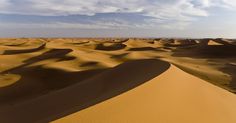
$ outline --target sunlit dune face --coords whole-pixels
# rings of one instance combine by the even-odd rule
[[[126,39],[116,38],[89,38],[85,39],[77,38],[20,38],[18,39],[0,39],[0,122],[7,123],[12,120],[15,123],[19,119],[26,123],[40,121],[45,118],[49,119],[47,122],[62,118],[77,111],[80,115],[73,115],[72,122],[77,121],[77,118],[81,120],[89,121],[89,118],[104,121],[103,114],[109,114],[111,121],[120,121],[120,117],[115,117],[112,111],[119,112],[119,116],[126,117],[127,121],[139,122],[147,120],[153,122],[156,120],[162,123],[170,116],[174,122],[180,120],[178,115],[185,116],[189,119],[193,118],[197,121],[212,120],[210,117],[222,118],[217,115],[223,116],[228,111],[230,115],[222,117],[227,123],[236,123],[234,122],[227,122],[228,118],[234,120],[235,103],[236,83],[236,60],[235,56],[236,48],[235,43],[229,39],[184,39],[178,38],[148,39],[130,38]],[[95,108],[88,116],[87,108],[98,105],[104,101],[105,110]],[[125,97],[122,104],[117,101],[112,101],[117,95]],[[98,110],[100,112],[105,111],[105,113],[96,114]],[[128,92],[133,96],[126,96]],[[73,112],[66,112],[72,108]],[[106,102],[111,102],[108,107]],[[224,105],[218,104],[225,101]],[[147,104],[147,106],[140,108],[139,107]],[[134,113],[129,108],[135,109]],[[205,117],[200,119],[196,116]],[[85,110],[83,118],[81,116]],[[13,115],[18,117],[11,118]],[[202,113],[205,108],[206,112]],[[163,121],[159,120],[163,117]],[[138,93],[138,88],[141,89]]]
[[[20,80],[21,76],[20,75],[12,74],[2,74],[4,75],[0,75],[0,88],[9,86],[15,83],[19,80]]]
[[[223,45],[223,44],[213,41],[209,41],[208,44],[209,45]]]

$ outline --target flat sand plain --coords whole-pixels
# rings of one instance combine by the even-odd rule
[[[0,122],[7,123],[31,123],[35,122],[76,123],[143,123],[143,122],[156,123],[236,123],[236,53],[236,45],[235,40],[229,39],[167,39],[163,38],[159,39],[123,38],[55,38],[13,38],[11,39],[0,39]]]

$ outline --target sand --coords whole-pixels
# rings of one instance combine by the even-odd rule
[[[20,122],[25,123],[40,122],[72,123],[76,122],[87,123],[108,123],[113,122],[118,123],[133,122],[141,123],[145,122],[162,123],[207,123],[211,122],[218,123],[235,123],[236,105],[236,75],[236,58],[235,54],[236,50],[233,40],[229,39],[169,39],[107,38],[100,39],[92,38],[19,38],[17,39],[0,39],[0,122],[7,123],[11,123]]]
[[[208,43],[208,45],[223,45],[223,44],[210,40]]]
[[[169,69],[159,76],[134,89],[116,97],[71,115],[53,122],[56,123],[74,123],[72,122],[86,123],[142,123],[146,122],[151,123],[220,123],[232,123],[236,122],[236,116],[235,118],[236,110],[236,99],[235,95],[217,87],[210,84],[200,79],[186,73],[176,67],[172,65]]]

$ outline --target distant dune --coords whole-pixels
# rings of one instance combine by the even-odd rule
[[[105,38],[101,39],[91,38],[21,38],[17,39],[0,39],[0,123],[22,123],[45,122],[66,123],[70,122],[89,123],[141,123],[145,122],[154,123],[236,123],[236,103],[236,44],[234,39],[167,39],[115,38]]]

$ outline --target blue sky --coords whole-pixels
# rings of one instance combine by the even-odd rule
[[[0,0],[0,37],[189,37],[194,38],[213,37],[236,38],[236,0]]]

